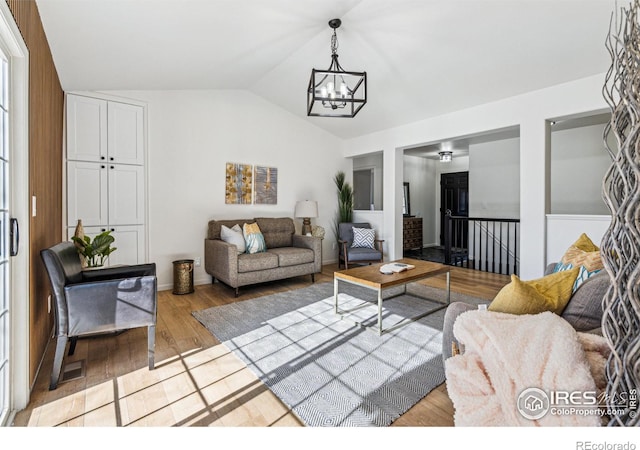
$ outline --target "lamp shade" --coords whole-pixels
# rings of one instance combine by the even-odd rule
[[[304,201],[298,201],[295,206],[295,210],[294,214],[296,218],[314,218],[318,217],[318,210],[317,201],[312,201],[306,200]]]

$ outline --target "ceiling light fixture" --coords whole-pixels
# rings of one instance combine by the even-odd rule
[[[307,116],[333,117],[354,117],[366,103],[367,77],[366,72],[353,72],[345,71],[338,62],[338,43],[336,30],[341,24],[341,19],[333,19],[329,21],[329,26],[334,30],[331,39],[331,66],[326,70],[312,69],[307,95]]]
[[[440,151],[438,154],[440,158],[440,162],[451,162],[452,160],[452,152],[450,151]]]

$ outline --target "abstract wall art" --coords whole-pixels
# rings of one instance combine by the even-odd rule
[[[255,166],[255,171],[254,175],[255,183],[255,197],[254,204],[277,204],[277,168],[273,167]]]
[[[251,204],[252,200],[253,171],[252,170],[252,165],[232,163],[227,163],[226,166],[225,186],[226,184],[225,199],[225,204]]]

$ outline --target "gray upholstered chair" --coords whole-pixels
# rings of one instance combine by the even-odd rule
[[[64,242],[41,251],[41,256],[47,271],[53,292],[56,331],[57,341],[50,384],[50,390],[56,389],[60,376],[64,354],[68,340],[70,340],[69,356],[73,354],[78,337],[87,336],[142,327],[148,327],[148,369],[154,369],[155,332],[157,305],[157,291],[156,268],[154,263],[83,271],[77,250],[72,242]]]
[[[350,264],[367,264],[383,262],[383,254],[382,243],[385,241],[378,239],[374,239],[373,248],[369,247],[353,247],[354,235],[353,228],[361,228],[372,229],[369,223],[345,223],[338,223],[339,260],[338,265],[339,270],[343,263],[346,270]]]

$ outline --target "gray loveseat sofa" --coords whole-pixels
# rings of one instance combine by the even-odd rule
[[[296,235],[294,223],[291,218],[255,218],[253,219],[219,220],[209,220],[207,237],[205,241],[205,271],[212,276],[212,284],[216,279],[235,289],[237,297],[240,287],[265,282],[310,274],[313,283],[315,279],[314,274],[321,272],[322,259],[321,250],[322,239],[316,237]],[[264,237],[267,249],[265,252],[251,254],[243,253],[238,254],[237,247],[220,239],[222,224],[230,228],[237,224],[241,227],[246,223],[257,223]]]
[[[610,285],[609,275],[606,270],[602,270],[588,279],[576,290],[560,316],[571,324],[576,331],[597,333],[601,334],[601,325],[603,314],[602,301]],[[478,308],[478,306],[462,302],[453,302],[448,306],[444,316],[443,331],[443,361],[452,356],[452,341],[457,343],[453,331],[453,326],[458,316],[464,312]],[[557,264],[553,263],[546,266],[545,275],[551,274]]]

